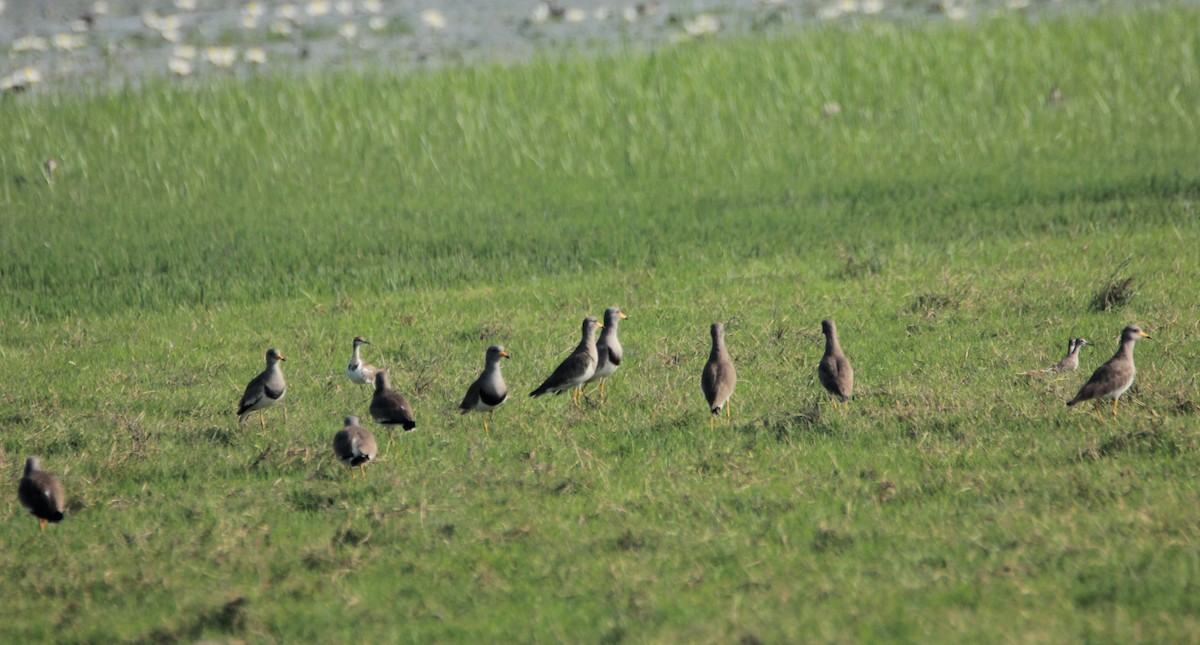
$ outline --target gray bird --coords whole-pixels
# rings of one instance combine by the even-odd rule
[[[356,336],[353,340],[353,349],[351,358],[346,368],[345,372],[348,378],[352,381],[359,384],[370,384],[374,382],[375,376],[377,369],[372,365],[363,362],[360,356],[360,346],[366,344],[368,345],[372,343],[361,336]]]
[[[818,377],[820,382],[828,392],[837,397],[848,407],[848,401],[852,394],[854,383],[854,373],[851,365],[841,349],[835,324],[832,320],[823,320],[822,325],[822,331],[826,340],[825,352],[818,366]]]
[[[601,336],[596,346],[598,359],[595,371],[582,387],[582,393],[586,393],[586,387],[588,383],[599,382],[600,397],[604,395],[605,380],[616,372],[623,358],[623,350],[618,339],[617,333],[619,321],[629,317],[617,307],[612,307],[605,310]]]
[[[365,475],[365,465],[376,458],[377,450],[376,440],[370,431],[360,426],[360,419],[356,416],[347,416],[344,420],[344,426],[334,436],[332,445],[335,457],[342,463],[351,468],[358,467]]]
[[[1082,338],[1073,338],[1068,340],[1068,352],[1064,357],[1047,370],[1051,372],[1059,372],[1074,371],[1078,369],[1079,363],[1079,352],[1083,346],[1088,344],[1086,340]]]
[[[282,400],[285,394],[286,385],[280,364],[285,359],[277,348],[269,348],[266,353],[266,369],[249,382],[239,403],[237,413],[240,427],[253,411],[262,411]],[[265,411],[260,416],[260,422],[265,433]]]
[[[485,433],[490,433],[488,421],[494,414],[494,410],[506,402],[508,397],[508,388],[501,371],[501,360],[510,356],[501,345],[493,345],[486,349],[485,358],[485,366],[481,374],[469,387],[459,407],[463,415],[473,411],[487,412],[489,417],[484,419],[484,425]]]
[[[378,423],[388,426],[400,425],[405,431],[411,431],[416,429],[416,424],[412,410],[404,396],[397,390],[390,388],[390,378],[386,370],[379,370],[375,376],[375,390],[369,408],[370,415]]]
[[[529,394],[532,398],[551,392],[558,394],[571,389],[574,404],[579,405],[579,389],[595,372],[598,361],[598,355],[595,338],[596,331],[600,326],[597,319],[591,315],[583,319],[581,341],[572,352],[538,388]]]
[[[1114,399],[1113,416],[1116,416],[1119,399],[1133,384],[1136,372],[1133,357],[1134,343],[1143,338],[1151,339],[1149,335],[1136,326],[1127,326],[1122,332],[1120,343],[1115,355],[1094,371],[1091,377],[1071,400],[1067,402],[1067,406],[1073,406],[1083,401],[1110,398]]]
[[[701,379],[701,389],[707,401],[713,417],[718,416],[724,407],[727,416],[731,414],[729,400],[736,385],[736,371],[725,345],[724,334],[725,329],[723,323],[711,324],[710,331],[712,343],[709,357],[703,369]],[[714,428],[714,419],[710,416],[710,429]]]
[[[23,475],[18,488],[18,496],[21,504],[25,507],[39,520],[40,528],[44,531],[47,522],[57,523],[64,519],[65,495],[62,484],[51,474],[41,469],[40,458],[31,455],[26,461]]]

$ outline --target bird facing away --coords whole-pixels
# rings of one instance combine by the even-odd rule
[[[1137,326],[1127,326],[1122,332],[1119,346],[1114,356],[1094,371],[1091,377],[1071,400],[1067,402],[1067,406],[1073,406],[1083,401],[1110,398],[1114,399],[1113,416],[1116,416],[1119,399],[1132,385],[1136,371],[1133,358],[1133,351],[1136,340],[1152,338]]]
[[[854,374],[851,364],[844,354],[840,346],[836,326],[832,320],[825,320],[821,323],[826,342],[824,354],[818,365],[818,377],[820,382],[828,392],[837,397],[848,407],[848,401],[852,394],[854,383]]]
[[[1063,358],[1050,367],[1048,371],[1053,372],[1059,372],[1074,371],[1078,369],[1079,363],[1079,352],[1088,342],[1082,338],[1073,338],[1068,340],[1068,352]]]
[[[493,345],[487,348],[485,355],[485,365],[481,374],[469,387],[459,407],[464,415],[472,411],[487,412],[489,417],[484,419],[484,425],[485,433],[490,433],[488,419],[494,414],[494,410],[506,402],[508,395],[508,388],[501,371],[501,360],[510,356],[501,345]]]
[[[47,522],[60,522],[64,518],[65,494],[62,484],[51,474],[41,469],[40,458],[31,455],[26,461],[23,476],[19,483],[18,492],[19,502],[31,512],[39,520],[40,528],[44,531]]]
[[[356,416],[347,416],[344,420],[344,427],[336,433],[333,439],[333,449],[335,457],[342,463],[351,468],[358,467],[365,475],[365,465],[376,458],[377,450],[376,440],[371,432],[360,426],[360,419]]]
[[[714,418],[725,408],[727,416],[730,414],[729,401],[736,384],[736,371],[725,345],[724,334],[724,324],[719,322],[711,324],[710,331],[712,343],[709,357],[702,371],[701,388]],[[714,419],[710,416],[710,429],[714,428]]]
[[[404,396],[397,390],[390,388],[390,379],[386,370],[376,371],[375,380],[375,390],[369,407],[369,411],[373,419],[378,423],[389,426],[399,425],[406,431],[416,430],[416,424],[411,407]]]
[[[286,385],[280,364],[285,359],[277,348],[269,348],[266,353],[266,369],[249,382],[240,401],[237,413],[239,420],[239,427],[243,424],[251,412],[265,409],[282,400],[285,394]],[[265,433],[265,411],[260,416],[260,422]]]
[[[370,346],[371,342],[361,336],[356,336],[353,340],[353,349],[351,358],[346,368],[345,372],[348,378],[352,381],[359,384],[370,384],[374,382],[375,376],[377,369],[372,365],[362,362],[360,355],[360,346],[365,344]]]
[[[582,387],[585,394],[587,383],[599,382],[599,389],[601,397],[603,397],[605,380],[614,373],[620,365],[623,355],[623,350],[618,339],[617,333],[619,321],[629,317],[617,307],[611,307],[605,311],[602,328],[602,333],[596,346],[598,359],[595,371]]]
[[[572,352],[538,388],[529,394],[532,398],[551,392],[558,394],[571,389],[574,404],[579,405],[579,387],[589,379],[595,372],[598,361],[598,355],[595,338],[597,329],[600,325],[595,317],[589,316],[583,319],[581,341]]]

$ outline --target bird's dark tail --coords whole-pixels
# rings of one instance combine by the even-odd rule
[[[61,522],[64,518],[64,513],[56,511],[52,514],[48,515],[45,519],[52,523],[56,523]]]

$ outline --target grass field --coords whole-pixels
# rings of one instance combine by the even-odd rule
[[[1200,169],[1200,10],[1176,7],[958,25],[864,23],[678,46],[669,50],[418,73],[272,78],[180,88],[152,82],[137,91],[11,97],[0,102],[0,462],[13,493],[0,496],[1,641],[270,642],[1195,642],[1200,639],[1200,348]],[[389,369],[414,406],[421,430],[403,436],[358,480],[333,460],[328,446],[345,413],[365,415],[370,392],[341,375],[356,333],[374,340],[364,357]],[[627,356],[604,402],[525,397],[577,341],[579,320],[616,303],[631,316],[620,329]],[[1138,344],[1138,379],[1115,419],[1063,404],[1136,322],[1156,339]],[[698,384],[712,321],[728,321],[728,344],[740,374],[731,417],[712,430]],[[67,520],[41,534],[15,499],[16,480],[25,456],[37,453],[68,489]],[[494,341],[515,355],[504,367],[515,394],[484,436],[480,418],[453,409]],[[287,355],[288,406],[238,431],[232,410],[270,345]],[[848,412],[830,406],[815,379],[824,317],[836,319],[859,386]],[[1018,373],[1054,363],[1070,335],[1089,338],[1078,373],[1054,377]],[[1125,302],[1102,312],[1091,305],[1098,291],[1132,276]],[[61,163],[52,182],[39,169],[48,155]]]

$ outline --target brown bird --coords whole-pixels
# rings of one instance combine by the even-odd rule
[[[724,408],[728,417],[731,413],[729,401],[736,385],[736,371],[725,345],[723,322],[711,324],[710,331],[712,343],[709,357],[703,369],[701,379],[701,388],[713,416],[710,419],[710,429],[714,428],[714,419]]]
[[[372,343],[361,336],[356,336],[353,340],[353,346],[352,355],[350,361],[347,365],[345,372],[348,378],[352,381],[359,384],[368,384],[373,383],[377,368],[372,365],[363,362],[360,356],[360,346],[366,344],[368,345]]]
[[[65,495],[62,484],[51,474],[41,469],[40,458],[31,455],[26,461],[24,475],[20,481],[18,489],[18,496],[21,504],[25,507],[39,520],[40,528],[44,531],[47,522],[57,523],[64,519]]]
[[[605,380],[617,371],[623,357],[623,350],[617,336],[619,321],[629,317],[617,307],[611,307],[605,311],[601,337],[596,345],[598,359],[596,368],[593,374],[582,386],[582,390],[585,394],[587,384],[598,381],[600,396],[604,395]]]
[[[400,425],[405,431],[411,431],[416,429],[416,424],[411,407],[404,396],[397,390],[390,388],[390,379],[386,370],[378,370],[375,375],[375,390],[369,408],[370,415],[378,423],[388,426]],[[393,439],[389,436],[389,446]]]
[[[1113,416],[1116,416],[1119,399],[1133,384],[1136,371],[1133,358],[1134,343],[1143,338],[1151,339],[1149,335],[1136,326],[1127,326],[1122,332],[1119,346],[1114,356],[1094,371],[1091,377],[1078,392],[1074,398],[1067,402],[1067,406],[1073,406],[1082,401],[1110,398],[1114,399]]]
[[[240,401],[237,413],[240,427],[252,412],[258,410],[264,410],[283,399],[286,389],[286,385],[279,362],[286,360],[277,348],[269,348],[266,353],[266,369],[249,382]],[[263,432],[265,432],[265,412],[259,415]]]
[[[501,345],[492,345],[486,350],[484,370],[480,375],[470,386],[459,407],[464,415],[472,411],[487,412],[490,419],[494,414],[494,410],[506,402],[508,395],[508,387],[501,372],[501,359],[508,358],[508,354]],[[490,433],[487,417],[484,421],[485,433]]]
[[[826,390],[841,400],[848,407],[848,401],[852,394],[854,383],[854,373],[851,365],[841,349],[835,324],[832,320],[823,320],[822,325],[822,332],[827,340],[824,354],[818,365],[818,374],[819,380]]]
[[[600,325],[595,317],[589,315],[583,319],[581,341],[572,352],[540,386],[530,393],[529,397],[536,397],[551,392],[558,394],[571,389],[574,404],[579,405],[579,389],[595,372],[598,361],[595,334]]]
[[[1073,338],[1068,340],[1068,352],[1064,357],[1048,369],[1049,372],[1057,372],[1074,371],[1078,369],[1079,363],[1079,352],[1088,342],[1082,338]]]
[[[361,472],[365,474],[365,465],[376,458],[377,450],[376,441],[372,433],[359,425],[361,420],[356,416],[347,416],[344,420],[344,427],[336,433],[333,439],[333,449],[335,457],[342,463],[351,468],[358,467]]]

